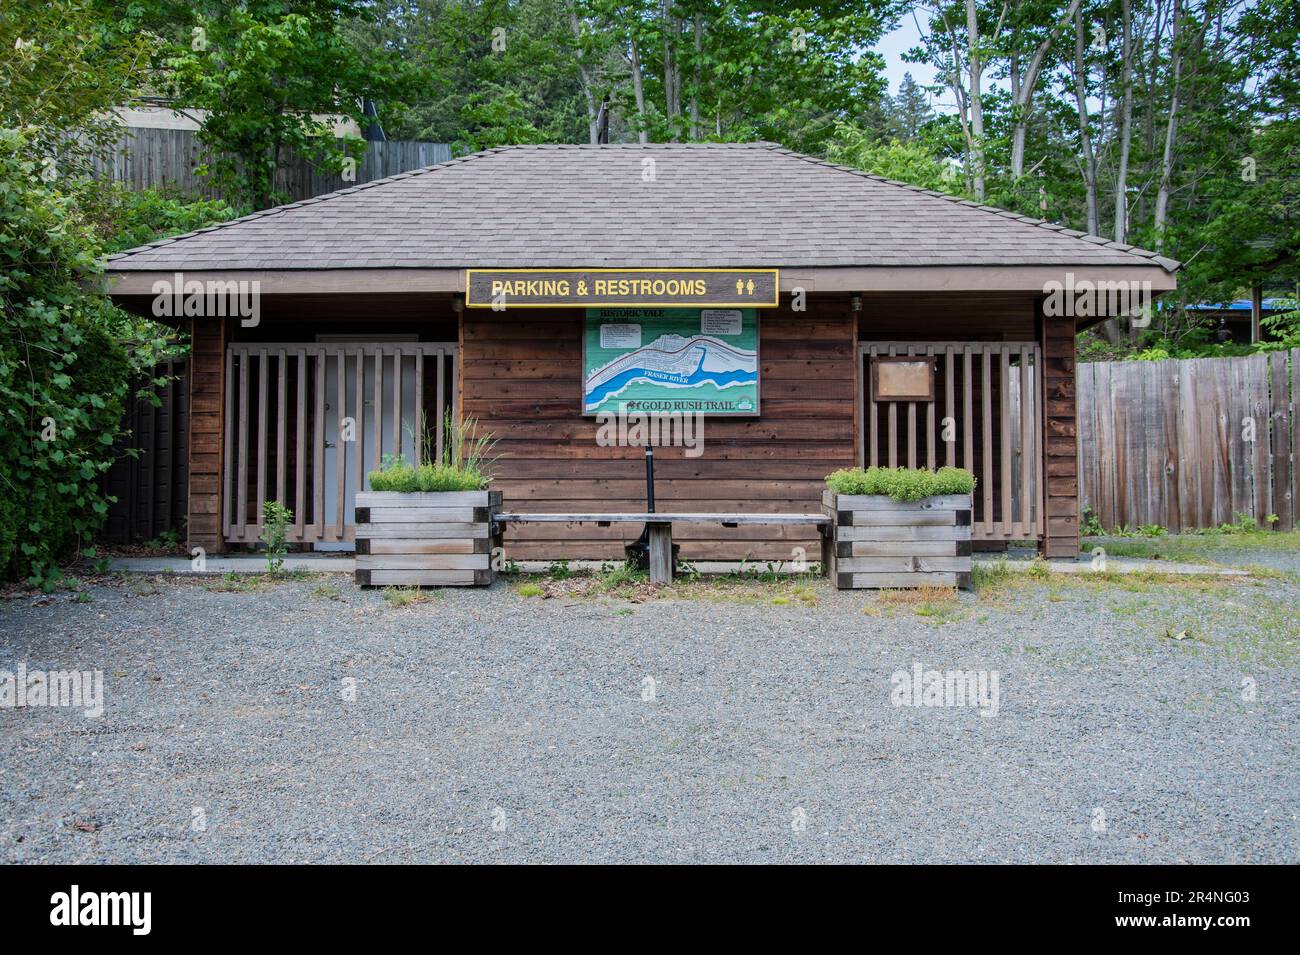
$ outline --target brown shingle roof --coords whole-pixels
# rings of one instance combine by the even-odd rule
[[[783,267],[1015,265],[1106,266],[1158,265],[1172,272],[1179,263],[1153,253],[1006,211],[858,172],[766,143],[741,144],[559,145],[501,147],[274,209],[118,254],[109,260],[109,270],[538,267]],[[653,180],[642,177],[653,159]]]

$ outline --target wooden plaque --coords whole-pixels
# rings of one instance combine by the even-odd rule
[[[899,401],[933,401],[935,397],[935,373],[936,359],[932,356],[876,356],[873,360],[872,389],[873,399],[878,402]]]

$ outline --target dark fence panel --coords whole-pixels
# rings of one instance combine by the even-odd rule
[[[129,433],[115,448],[118,458],[103,479],[104,490],[118,499],[111,506],[100,539],[115,543],[138,543],[156,538],[167,530],[183,528],[187,513],[189,422],[189,361],[182,359],[160,365],[156,373],[171,378],[158,392],[161,403],[156,407],[144,400],[135,401],[124,416],[124,427]]]

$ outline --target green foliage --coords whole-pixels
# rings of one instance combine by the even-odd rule
[[[526,582],[519,585],[516,592],[523,597],[539,597],[544,595],[545,591],[541,586],[533,582]]]
[[[422,444],[427,459],[417,464],[407,463],[402,455],[384,455],[381,468],[369,473],[368,478],[371,491],[414,492],[470,491],[486,489],[491,481],[491,450],[495,442],[491,434],[477,435],[475,418],[456,419],[449,410],[444,418],[444,445],[441,460],[435,460],[428,454],[437,448],[436,438],[426,429]]]
[[[961,468],[945,467],[935,471],[919,469],[872,467],[866,469],[856,468],[839,470],[827,476],[826,483],[829,489],[839,494],[852,495],[886,495],[897,501],[914,501],[933,496],[968,494],[974,491],[975,479],[971,472]]]
[[[199,135],[215,154],[208,171],[229,198],[259,210],[285,198],[275,190],[275,170],[291,151],[335,173],[342,173],[349,159],[357,161],[365,144],[359,139],[334,136],[331,116],[349,117],[362,125],[361,100],[364,95],[393,101],[420,86],[415,66],[404,68],[382,49],[360,50],[343,34],[344,21],[366,16],[366,5],[348,0],[305,3],[253,0],[239,5],[213,5],[210,16],[200,12],[193,21],[192,32],[170,48],[164,62],[174,94],[189,107],[208,111]]]
[[[100,477],[110,466],[132,380],[150,377],[156,363],[179,353],[175,343],[159,335],[158,327],[113,309],[99,290],[101,248],[78,212],[76,199],[41,180],[29,136],[9,129],[0,133],[0,295],[5,321],[0,342],[0,577],[24,577],[31,585],[50,586],[57,578],[59,560],[86,546],[107,513],[110,501],[100,488]]]
[[[81,214],[101,239],[105,253],[110,254],[141,246],[158,239],[191,232],[234,218],[238,212],[224,200],[187,197],[175,191],[155,188],[132,190],[120,183],[94,180],[77,184],[77,194]]]
[[[60,177],[86,170],[91,153],[118,136],[109,111],[130,101],[144,81],[145,70],[157,45],[157,36],[139,24],[140,4],[120,5],[103,0],[45,0],[36,4],[5,0],[0,22],[0,128],[26,130],[27,149],[42,158],[42,173],[46,157],[54,164],[47,169]]]
[[[1082,510],[1080,526],[1080,537],[1087,537],[1104,536],[1105,530],[1101,524],[1098,515],[1088,506],[1084,506]]]
[[[292,511],[279,501],[266,501],[262,508],[262,527],[261,540],[264,545],[269,573],[274,575],[281,571],[287,550],[287,532],[294,519]]]
[[[846,123],[837,123],[833,136],[827,144],[828,160],[841,165],[846,165],[886,178],[937,191],[958,194],[961,184],[954,176],[951,167],[931,153],[925,145],[916,141],[876,141],[870,131],[856,128]]]
[[[412,493],[421,492],[475,491],[487,488],[488,480],[476,472],[468,472],[448,466],[427,464],[419,465],[408,464],[399,456],[385,455],[386,460],[382,469],[369,472],[369,484],[372,491]]]

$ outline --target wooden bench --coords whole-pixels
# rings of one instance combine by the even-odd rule
[[[650,578],[652,583],[668,583],[672,581],[673,570],[671,529],[673,524],[719,524],[724,527],[736,527],[742,525],[806,525],[818,527],[824,538],[832,522],[828,516],[820,514],[651,512],[631,513],[518,513],[500,512],[494,517],[497,523],[594,523],[601,527],[617,523],[644,523],[648,529]]]

